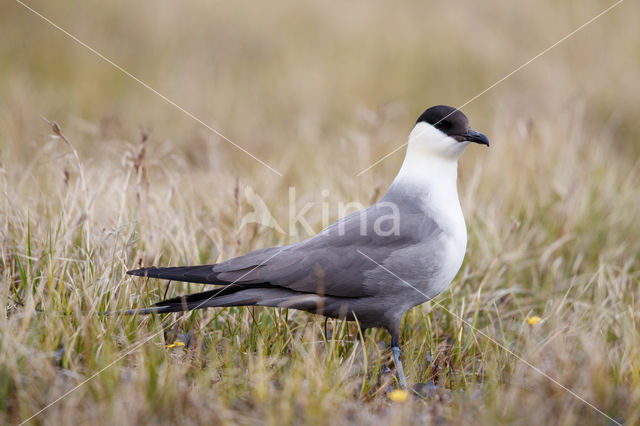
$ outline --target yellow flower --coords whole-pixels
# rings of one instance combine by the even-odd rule
[[[408,393],[406,390],[396,389],[389,393],[388,396],[389,399],[394,402],[402,402],[406,401],[408,397]]]
[[[531,316],[533,317],[528,317],[527,320],[528,324],[533,326],[542,320],[539,316]]]
[[[167,348],[172,348],[176,347],[185,346],[185,345],[186,344],[179,340],[177,340],[173,343],[167,346]]]

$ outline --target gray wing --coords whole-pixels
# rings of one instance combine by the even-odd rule
[[[429,256],[429,248],[434,245],[425,243],[434,239],[441,231],[437,224],[420,209],[403,207],[402,212],[398,211],[397,205],[381,202],[361,211],[352,214],[336,222],[312,238],[293,245],[256,250],[245,255],[212,266],[212,272],[218,282],[242,284],[246,287],[265,283],[301,292],[340,297],[360,297],[374,294],[377,288],[366,284],[373,271],[380,268],[375,263],[384,264],[394,253],[424,249],[425,261]]]

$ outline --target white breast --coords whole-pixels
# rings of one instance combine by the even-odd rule
[[[426,208],[430,209],[430,215],[436,222],[443,231],[438,237],[440,240],[444,249],[438,265],[438,273],[430,281],[428,291],[428,296],[433,297],[445,290],[456,276],[462,264],[465,255],[467,242],[467,232],[465,223],[456,192],[454,190],[455,197],[441,197],[435,196],[428,199]]]
[[[462,264],[466,250],[467,240],[467,230],[457,192],[457,159],[452,159],[435,156],[421,144],[410,145],[403,165],[393,184],[422,197],[423,207],[426,214],[435,221],[443,231],[438,237],[443,248],[442,255],[439,261],[436,275],[431,277],[426,288],[428,297],[434,297],[447,288],[458,272]]]

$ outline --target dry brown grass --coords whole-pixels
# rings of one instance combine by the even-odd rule
[[[491,149],[469,148],[461,164],[459,189],[470,235],[465,265],[450,288],[437,299],[450,313],[431,303],[411,311],[404,322],[405,366],[411,383],[437,383],[435,394],[398,404],[385,397],[394,375],[383,372],[391,354],[376,342],[388,338],[384,332],[369,331],[364,346],[354,344],[355,329],[301,313],[264,309],[220,309],[167,318],[100,316],[99,312],[151,304],[164,296],[165,284],[131,279],[123,273],[133,266],[216,262],[255,248],[288,243],[299,238],[254,225],[237,230],[249,207],[242,188],[249,186],[263,198],[279,223],[288,222],[288,187],[295,186],[299,205],[316,202],[306,217],[318,232],[325,200],[335,220],[339,201],[369,202],[385,190],[398,168],[403,154],[396,154],[359,178],[354,175],[406,140],[413,121],[426,106],[439,103],[459,105],[612,3],[603,1],[563,3],[527,0],[515,3],[412,2],[390,5],[380,1],[330,5],[290,2],[267,6],[250,3],[94,2],[67,4],[34,1],[29,4],[281,172],[281,178],[67,38],[16,3],[0,5],[0,121],[0,304],[0,423],[19,423],[125,354],[123,358],[31,421],[35,423],[206,423],[277,424],[414,423],[602,424],[610,421],[460,321],[464,319],[618,421],[631,425],[640,422],[639,166],[640,55],[639,5],[629,0],[464,109],[474,126],[491,137]],[[178,334],[192,333],[189,348],[166,348]],[[59,123],[70,145],[55,137],[41,116]],[[170,295],[197,289],[196,285],[172,284]],[[544,319],[533,327],[525,319],[534,314]]]

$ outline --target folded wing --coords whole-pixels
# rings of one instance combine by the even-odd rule
[[[438,226],[429,218],[419,211],[400,214],[397,209],[378,203],[364,210],[352,214],[338,221],[312,238],[293,245],[256,250],[239,257],[218,264],[185,267],[147,268],[129,271],[129,274],[154,278],[230,286],[235,294],[239,290],[272,287],[291,290],[296,292],[348,298],[367,296],[372,289],[366,285],[379,267],[362,253],[382,264],[397,251],[417,243],[426,235],[440,232]]]

